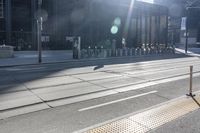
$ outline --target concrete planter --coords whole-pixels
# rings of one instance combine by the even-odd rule
[[[14,50],[12,49],[15,49],[11,46],[0,45],[0,58],[9,58],[14,57]]]

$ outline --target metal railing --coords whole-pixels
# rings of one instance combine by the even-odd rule
[[[82,49],[80,53],[81,53],[81,58],[101,58],[114,57],[131,56],[137,56],[154,55],[162,55],[171,54],[175,54],[175,49],[174,47],[158,48],[149,48],[151,47],[143,48],[130,48],[118,49],[112,50],[114,49],[110,49],[96,48],[98,47],[92,48],[88,47],[88,49]]]

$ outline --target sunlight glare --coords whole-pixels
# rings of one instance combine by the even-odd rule
[[[149,3],[154,3],[154,0],[139,0],[141,1]]]

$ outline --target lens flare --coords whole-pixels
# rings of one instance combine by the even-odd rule
[[[111,33],[113,34],[117,34],[119,29],[118,28],[118,27],[114,25],[114,26],[111,27]]]
[[[119,26],[121,25],[121,20],[118,16],[116,19],[115,17],[114,24],[114,25]]]

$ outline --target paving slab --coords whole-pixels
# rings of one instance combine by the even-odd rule
[[[200,126],[199,128],[200,123],[200,119],[199,114],[200,114],[200,110],[198,110],[193,112],[192,112],[176,120],[166,124],[156,129],[150,131],[149,133],[170,133],[168,132],[175,133],[199,133],[200,131]]]
[[[10,93],[6,93],[0,94],[0,101],[3,101],[12,100],[25,97],[31,96],[35,95],[34,94],[27,90],[27,91],[14,92]]]
[[[81,83],[76,83],[72,84],[64,85],[49,87],[40,88],[36,89],[33,89],[32,92],[34,92],[36,94],[44,94],[58,92],[60,91],[75,90],[73,89],[78,90],[83,90],[84,88],[88,88],[96,86],[87,82],[79,82]]]
[[[173,99],[178,97],[176,96],[180,96],[185,95],[189,93],[189,77],[184,79],[183,79],[178,82],[176,81],[172,81],[169,83],[170,82],[160,84],[152,85],[154,86],[149,86],[148,89],[143,88],[142,90],[141,88],[141,91],[146,92],[151,91],[157,89],[155,90],[159,90],[159,92],[157,94],[163,97],[165,97],[169,99]],[[199,84],[200,78],[200,76],[196,77],[194,77],[193,80],[193,91],[195,92],[200,90]]]
[[[74,75],[72,76],[86,81],[92,80],[96,80],[100,79],[109,78],[119,77],[122,75],[117,74],[102,72],[97,72],[95,73],[82,74]]]
[[[188,72],[189,69],[185,69],[186,68],[182,69],[178,69],[180,70],[175,69],[162,71],[158,72],[157,71],[153,72],[144,73],[138,74],[129,74],[130,77],[136,77],[148,80],[150,81],[155,80],[166,78],[168,78],[182,75],[189,74],[189,70]]]
[[[60,73],[59,71],[57,72],[37,72],[25,73],[19,74],[21,73],[16,73],[14,76],[16,80],[22,83],[25,82],[33,81],[38,79],[47,78],[60,77],[67,76],[63,73]]]
[[[194,111],[199,109],[199,105],[197,103],[198,103],[200,99],[199,94],[197,96],[193,98],[185,96],[180,97],[180,98],[169,101],[160,105],[155,106],[144,111],[138,113],[134,113],[120,118],[116,118],[116,120],[109,121],[86,129],[75,133],[86,133],[97,132],[101,133],[108,132],[112,133],[121,132],[148,132],[141,129],[143,128],[138,128],[138,124],[137,126],[132,125],[132,123],[129,123],[133,121],[139,124],[145,128],[149,127],[149,130],[158,128],[163,125],[173,121],[190,113]],[[121,122],[123,119],[128,119],[132,121],[127,121]],[[168,128],[168,132],[174,132],[169,129]],[[195,103],[195,100],[192,99],[197,99]],[[191,130],[192,131],[187,131],[189,132],[193,131]],[[199,127],[198,130],[199,132]]]
[[[113,88],[125,86],[135,84],[141,83],[146,81],[148,80],[138,78],[130,77],[123,76],[121,77],[116,77],[108,79],[104,79],[100,80],[90,81],[91,83],[102,86],[108,88]]]
[[[0,94],[2,93],[6,94],[5,93],[15,92],[20,91],[26,91],[27,89],[24,85],[20,84],[15,84],[11,85],[0,85]]]
[[[106,91],[94,93],[89,94],[75,97],[63,99],[49,102],[46,103],[52,107],[56,107],[64,105],[72,104],[73,103],[83,102],[84,101],[93,99],[93,100],[98,98],[105,97],[111,95],[117,94],[117,93],[116,91],[108,90],[110,91]]]
[[[92,67],[85,67],[75,68],[71,68],[63,70],[61,71],[67,75],[81,74],[95,72],[99,70],[94,71],[95,66],[90,66]]]
[[[38,103],[42,103],[41,99],[36,96],[30,92],[26,91],[22,91],[24,92],[17,92],[6,94],[1,94],[0,97],[0,111],[6,110],[14,108],[16,108],[29,105]]]
[[[39,96],[39,97],[45,101],[47,101],[59,99],[65,98],[78,96],[81,95],[85,95],[91,93],[102,91],[104,91],[108,89],[106,88],[94,85],[87,83],[81,83],[79,84],[65,85],[54,87],[49,87],[44,89],[40,89],[34,90],[32,91]]]
[[[64,77],[59,77],[47,78],[43,78],[32,81],[25,83],[26,87],[30,89],[38,88],[47,87],[62,85],[74,83],[79,82],[81,82],[81,80],[79,80],[79,79],[68,76],[62,76]]]
[[[50,108],[47,104],[41,103],[39,104],[38,104],[26,106],[19,108],[9,110],[5,111],[2,111],[0,114],[0,119],[4,119],[9,118],[11,117],[25,114],[38,111]]]

